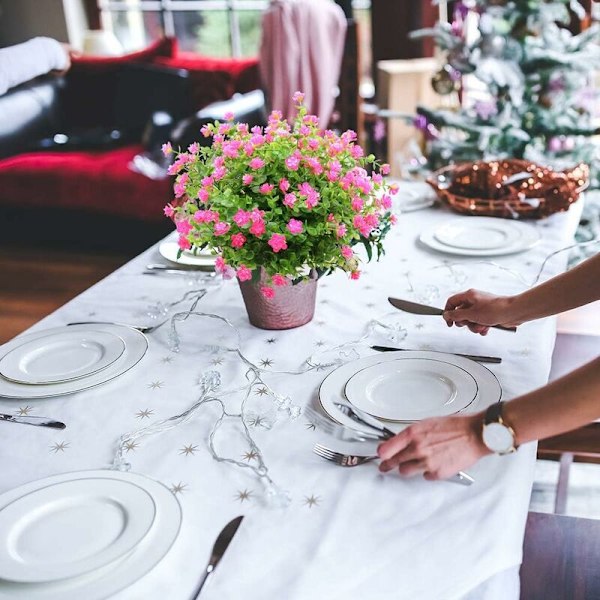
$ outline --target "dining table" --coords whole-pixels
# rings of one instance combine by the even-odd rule
[[[237,282],[205,273],[145,273],[147,264],[164,262],[156,244],[33,326],[27,333],[77,322],[111,322],[150,326],[183,311],[185,318],[177,321],[175,337],[170,320],[148,333],[149,351],[133,369],[102,385],[70,395],[31,400],[0,398],[0,413],[44,415],[66,423],[64,431],[0,422],[0,494],[36,479],[73,471],[114,468],[120,438],[185,412],[199,400],[207,377],[218,377],[217,401],[204,403],[174,427],[158,427],[151,435],[133,436],[122,448],[120,467],[164,483],[180,501],[183,517],[181,529],[170,551],[150,572],[110,597],[117,599],[175,600],[192,598],[209,559],[214,540],[227,522],[241,514],[246,518],[200,597],[206,600],[406,599],[435,600],[505,600],[518,598],[522,546],[536,459],[536,443],[523,444],[513,455],[489,455],[467,470],[475,482],[469,486],[378,471],[378,461],[347,469],[323,460],[312,451],[315,442],[334,443],[302,409],[315,403],[321,381],[337,364],[374,353],[373,344],[416,350],[499,356],[502,363],[486,365],[499,380],[505,401],[546,384],[557,330],[554,317],[523,324],[516,332],[492,330],[484,337],[446,324],[440,316],[415,315],[395,310],[388,302],[389,295],[443,307],[448,296],[472,287],[498,294],[515,294],[566,270],[568,252],[556,253],[541,267],[547,256],[571,244],[581,213],[583,199],[566,211],[528,224],[540,233],[540,243],[521,253],[489,257],[448,255],[419,243],[420,232],[451,219],[477,219],[458,215],[439,205],[402,212],[403,184],[394,204],[398,220],[385,241],[385,254],[378,260],[364,261],[358,282],[339,272],[319,280],[315,316],[306,326],[287,330],[261,330],[249,323]],[[249,380],[249,363],[255,365],[261,381]],[[246,402],[244,421],[239,418],[241,402]]]

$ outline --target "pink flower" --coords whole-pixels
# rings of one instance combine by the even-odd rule
[[[191,248],[191,242],[182,233],[179,237],[178,242],[179,248],[182,250],[187,250]]]
[[[165,157],[172,153],[173,153],[172,144],[169,142],[162,144],[161,150],[162,152]]]
[[[282,115],[281,111],[277,110],[273,110],[270,114],[268,118],[268,120],[270,124],[276,124],[280,121],[282,120]]]
[[[304,136],[306,136],[310,135],[311,131],[310,127],[304,124],[299,128],[299,133]]]
[[[296,196],[292,193],[286,193],[284,197],[283,204],[289,207],[293,207],[296,201]]]
[[[260,220],[254,221],[252,225],[249,230],[249,232],[258,237],[265,233],[266,229],[264,221],[262,219]]]
[[[300,160],[299,157],[293,155],[285,159],[285,163],[286,167],[290,170],[295,171],[299,168],[300,164]]]
[[[365,237],[369,236],[371,232],[373,227],[369,225],[364,217],[360,215],[355,215],[353,222],[354,227]]]
[[[245,185],[250,185],[250,184],[253,180],[253,175],[249,174],[244,174],[242,178],[242,183]]]
[[[210,176],[206,176],[201,179],[201,185],[208,188],[214,185],[214,178]]]
[[[357,212],[361,211],[364,205],[364,202],[360,197],[356,196],[352,198],[351,205],[351,206],[354,211]]]
[[[171,204],[167,204],[164,208],[163,211],[165,215],[166,216],[170,218],[174,216],[175,211]]]
[[[261,289],[262,294],[268,299],[272,299],[274,297],[275,293],[274,289],[271,287],[266,286],[262,286]]]
[[[373,183],[377,184],[381,184],[383,181],[383,177],[381,174],[377,173],[373,173],[372,178]]]
[[[225,167],[219,167],[214,170],[213,174],[214,180],[218,181],[222,179],[226,176],[227,171]]]
[[[227,233],[229,231],[230,227],[229,223],[223,222],[217,222],[214,226],[214,234],[217,236],[223,235]]]
[[[292,98],[295,104],[302,104],[304,101],[305,97],[304,93],[300,91],[295,91]]]
[[[352,146],[350,150],[352,157],[356,159],[361,158],[364,154],[363,149],[359,146]]]
[[[345,225],[343,224],[339,224],[336,231],[336,236],[339,238],[345,236],[347,232],[347,229]]]
[[[201,188],[198,192],[198,198],[203,202],[207,202],[210,196],[209,191],[205,188]]]
[[[386,163],[381,165],[380,171],[382,175],[387,175],[389,174],[391,169],[389,164]]]
[[[200,149],[200,146],[198,142],[194,142],[188,146],[188,152],[190,152],[192,154],[198,154]]]
[[[225,163],[224,157],[222,156],[217,156],[213,161],[213,166],[216,168],[223,167]]]
[[[231,236],[231,243],[232,247],[236,248],[240,248],[244,245],[246,241],[246,237],[241,233],[237,233]]]
[[[398,193],[399,189],[399,188],[398,184],[392,184],[390,187],[389,192],[391,195],[395,195]]]
[[[356,270],[351,272],[350,277],[353,280],[357,280],[360,278],[361,272],[358,270]]]
[[[243,146],[244,151],[247,156],[251,156],[253,154],[255,147],[251,142],[245,142]]]
[[[291,234],[296,235],[302,233],[303,229],[303,225],[302,221],[295,219],[291,218],[287,225],[287,228]]]
[[[219,134],[223,135],[229,132],[232,128],[232,124],[230,123],[225,123],[220,125],[218,130],[219,132]]]
[[[344,258],[348,260],[349,260],[354,257],[353,256],[353,252],[350,246],[346,245],[345,245],[341,247],[341,253]]]
[[[224,119],[227,121],[233,121],[234,119],[234,113],[230,111],[229,111],[224,114]]]
[[[273,234],[269,240],[268,245],[272,247],[273,252],[278,253],[279,251],[287,249],[287,244],[286,240],[285,235],[281,234]]]
[[[239,209],[233,217],[233,221],[238,227],[242,227],[246,225],[246,224],[250,222],[251,216],[249,212]]]
[[[290,185],[289,181],[285,178],[281,178],[279,182],[279,189],[284,193],[288,191],[290,186]]]
[[[265,142],[265,136],[259,133],[256,133],[251,136],[250,141],[253,146],[260,146],[264,144]]]
[[[384,209],[390,209],[392,205],[392,201],[390,196],[386,194],[384,194],[381,199],[381,203]]]
[[[240,265],[240,266],[237,271],[237,276],[239,280],[243,282],[244,281],[250,280],[252,277],[252,272],[249,268],[244,265]]]
[[[187,235],[193,228],[193,226],[188,220],[184,219],[179,221],[178,220],[176,227],[177,232],[183,235]]]
[[[265,195],[266,195],[271,193],[275,187],[274,184],[264,183],[259,187],[260,194],[261,193]]]
[[[241,146],[241,142],[238,140],[234,140],[223,143],[223,154],[230,158],[235,158],[238,156],[239,150]]]
[[[215,261],[215,271],[219,273],[223,273],[225,270],[227,266],[225,260],[220,256],[219,255]]]
[[[288,278],[280,274],[276,274],[272,276],[272,283],[276,286],[284,286],[288,285],[289,281]]]
[[[208,125],[204,125],[201,129],[200,131],[204,138],[205,137],[209,137],[211,134],[211,130],[209,126]]]
[[[392,215],[394,214],[390,215],[390,221],[392,225],[395,225],[397,223],[397,219],[396,215]]]
[[[187,173],[183,173],[178,179],[174,186],[174,191],[176,198],[179,198],[185,194],[185,186],[189,179],[189,175]]]
[[[260,169],[265,166],[265,161],[257,157],[255,157],[250,161],[249,165],[251,169],[256,170]]]
[[[306,206],[310,209],[315,207],[318,203],[320,196],[320,194],[315,190],[312,187],[308,182],[304,182],[299,185],[299,189],[300,193],[306,197]]]
[[[316,150],[319,146],[320,143],[318,139],[314,138],[312,138],[308,140],[308,147],[312,150]]]

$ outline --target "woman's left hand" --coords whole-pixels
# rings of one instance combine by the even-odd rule
[[[379,468],[383,473],[397,468],[401,475],[408,476],[422,474],[427,480],[446,479],[471,466],[490,451],[483,443],[482,436],[483,412],[470,416],[432,418],[413,424],[392,438],[380,444],[378,448],[378,454],[382,461]]]

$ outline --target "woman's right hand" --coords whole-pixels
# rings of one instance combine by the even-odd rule
[[[471,289],[448,298],[444,311],[443,317],[450,328],[453,324],[459,327],[467,326],[472,331],[481,335],[487,335],[490,326],[501,325],[509,327],[513,327],[521,324],[517,317],[514,302],[515,297],[499,296],[476,290]]]

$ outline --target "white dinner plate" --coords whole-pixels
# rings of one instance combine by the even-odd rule
[[[183,251],[180,257],[178,259],[179,246],[177,242],[171,241],[164,241],[159,246],[159,252],[163,257],[171,262],[184,265],[203,267],[214,267],[217,255],[207,251],[198,251],[194,253],[190,251]]]
[[[105,566],[129,553],[149,532],[155,517],[155,504],[149,493],[132,482],[102,478],[91,478],[55,483],[24,495],[0,509],[0,578],[10,581],[29,583],[54,581],[81,575]]]
[[[345,387],[345,395],[349,402],[369,414],[382,420],[395,421],[414,421],[436,416],[447,416],[462,411],[473,402],[477,395],[478,387],[474,377],[464,369],[453,364],[436,359],[424,358],[403,358],[398,360],[381,363],[364,368],[350,378]]]
[[[0,347],[1,357],[24,343],[63,331],[74,331],[87,332],[93,330],[105,331],[121,338],[125,345],[125,350],[120,358],[103,370],[89,376],[67,382],[35,385],[16,383],[0,376],[0,397],[18,399],[38,399],[59,396],[74,393],[95,387],[122,375],[136,365],[144,356],[148,347],[148,341],[144,334],[135,329],[124,325],[102,324],[92,324],[76,325],[59,327],[28,334],[14,339]]]
[[[491,217],[459,217],[440,225],[433,226],[425,230],[419,237],[420,242],[431,249],[444,253],[465,256],[474,256],[478,257],[508,255],[528,250],[537,244],[540,240],[540,235],[535,228],[525,223],[505,220]]]
[[[162,484],[139,474],[106,470],[91,470],[58,475],[30,483],[0,495],[0,508],[33,491],[52,484],[81,479],[100,478],[129,482],[142,488],[153,498],[156,508],[156,517],[150,530],[141,542],[126,556],[102,568],[80,576],[53,582],[37,583],[19,583],[0,580],[0,600],[105,600],[138,580],[151,570],[168,552],[179,533],[182,518],[180,505],[172,492]]]
[[[68,329],[26,342],[4,355],[0,360],[0,374],[6,378],[17,383],[42,384],[64,382],[85,377],[103,370],[116,361],[124,352],[125,344],[120,337],[108,332],[91,330],[81,331]]]
[[[492,403],[497,402],[501,399],[502,389],[495,375],[487,368],[481,364],[462,357],[447,353],[428,351],[401,351],[380,353],[355,360],[342,365],[330,373],[321,383],[318,394],[318,400],[323,411],[334,421],[354,429],[360,429],[360,425],[336,409],[335,402],[341,398],[345,398],[345,385],[352,376],[361,370],[381,363],[414,358],[424,358],[444,361],[462,368],[473,376],[478,386],[478,393],[475,399],[463,412],[469,414],[482,410]],[[398,432],[405,428],[406,424],[386,422],[386,426],[392,430]]]

